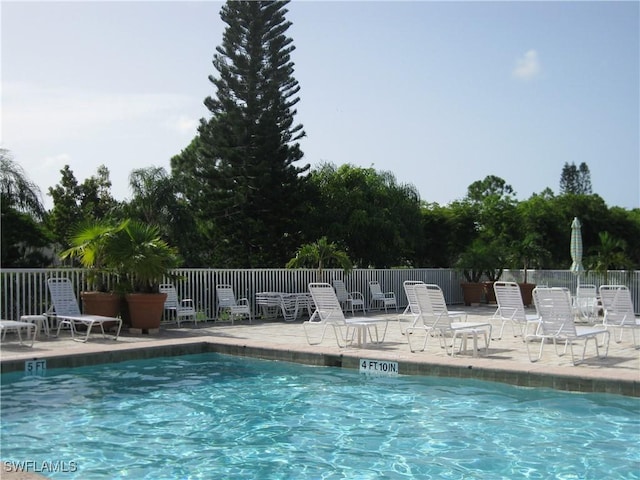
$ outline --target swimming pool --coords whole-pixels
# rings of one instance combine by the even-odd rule
[[[0,395],[2,459],[13,465],[31,460],[28,467],[52,478],[221,479],[376,479],[380,478],[517,479],[639,479],[640,472],[640,399],[604,394],[577,394],[544,389],[528,389],[482,381],[411,376],[371,377],[340,368],[316,367],[212,354],[201,354],[50,371],[43,377],[25,377],[15,373],[3,375]]]

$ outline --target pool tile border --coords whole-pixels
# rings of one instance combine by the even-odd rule
[[[293,348],[289,345],[256,345],[236,340],[223,341],[200,337],[200,338],[164,340],[143,344],[120,344],[111,348],[97,351],[56,352],[45,355],[7,359],[3,359],[0,365],[2,373],[24,371],[25,361],[47,359],[47,369],[60,368],[70,368],[151,358],[206,353],[217,353],[320,366],[329,366],[359,370],[359,361],[363,358],[397,361],[400,374],[450,377],[491,381],[527,387],[550,388],[560,390],[590,393],[607,393],[640,397],[640,379],[605,378],[587,371],[569,375],[552,369],[533,366],[528,370],[517,368],[497,368],[489,362],[470,364],[463,358],[435,358],[428,361],[412,359],[396,353],[364,350],[347,350],[337,353],[317,348],[312,349],[307,347]]]

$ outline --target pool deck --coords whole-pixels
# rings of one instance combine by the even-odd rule
[[[534,364],[529,360],[526,346],[520,337],[513,337],[511,325],[507,323],[502,340],[491,340],[488,356],[484,354],[483,341],[479,340],[479,355],[474,357],[471,350],[464,351],[452,358],[441,348],[437,339],[430,339],[425,352],[410,353],[406,337],[401,334],[395,312],[387,314],[376,312],[366,316],[387,316],[390,320],[386,338],[382,344],[368,344],[364,347],[338,348],[331,328],[320,345],[309,345],[302,326],[303,319],[289,323],[279,320],[254,320],[252,324],[246,322],[199,322],[197,326],[190,323],[179,328],[175,325],[163,325],[159,332],[152,334],[131,333],[124,328],[117,342],[94,333],[87,343],[74,342],[66,331],[58,338],[39,335],[32,348],[21,345],[8,334],[0,350],[1,372],[24,371],[26,360],[46,360],[47,368],[72,367],[137,359],[197,353],[213,352],[318,365],[358,369],[362,359],[398,362],[399,374],[433,375],[488,380],[524,386],[586,392],[605,392],[640,397],[640,350],[634,348],[630,330],[625,330],[622,343],[616,343],[612,332],[607,358],[596,358],[593,342],[589,344],[585,361],[576,366],[572,365],[570,353],[558,357],[552,344],[545,345],[542,359]],[[496,306],[484,305],[477,307],[454,307],[467,311],[469,321],[487,321],[492,324],[494,338],[498,333],[502,322],[491,318]],[[533,355],[537,355],[540,344],[538,340],[529,344]],[[582,343],[573,348],[579,359],[582,354]]]

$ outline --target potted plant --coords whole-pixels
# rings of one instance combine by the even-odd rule
[[[483,242],[479,239],[475,239],[459,257],[454,266],[463,274],[466,281],[461,283],[461,287],[463,291],[464,304],[468,306],[474,305],[478,305],[483,301],[484,287],[480,281],[486,269],[485,250]]]
[[[178,259],[177,250],[169,245],[161,238],[157,227],[137,221],[131,220],[125,222],[122,228],[109,244],[108,259],[109,264],[113,265],[119,274],[121,283],[126,290],[125,298],[132,327],[146,331],[159,328],[163,313],[166,293],[159,293],[159,285],[170,274],[170,270],[178,266]]]
[[[502,274],[503,270],[502,268],[496,268],[484,271],[488,280],[483,282],[483,286],[485,295],[486,302],[489,304],[497,304],[494,287],[494,283],[499,280]]]
[[[528,272],[529,268],[533,268],[541,266],[545,259],[549,257],[549,252],[541,244],[540,236],[536,233],[528,233],[522,241],[516,241],[512,246],[512,259],[514,264],[518,267],[522,265],[523,269],[523,282],[518,282],[524,306],[530,306],[533,302],[532,293],[536,285],[528,282]]]
[[[71,247],[61,253],[61,259],[77,259],[84,268],[88,269],[87,282],[91,290],[80,292],[84,313],[112,317],[118,317],[120,313],[121,296],[111,289],[114,283],[113,271],[108,264],[107,257],[108,245],[124,224],[114,225],[107,221],[94,221],[81,224],[71,238]]]
[[[487,279],[484,283],[484,287],[485,297],[488,304],[496,304],[496,298],[494,288],[494,283],[499,280],[502,275],[506,261],[504,252],[507,251],[502,242],[496,240],[487,244],[484,253],[485,262],[491,266],[484,271]]]

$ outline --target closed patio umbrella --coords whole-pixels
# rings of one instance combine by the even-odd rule
[[[578,278],[577,283],[579,286],[579,281],[580,275],[584,270],[582,263],[583,248],[581,232],[581,224],[577,217],[574,217],[571,226],[571,235],[570,252],[572,260],[572,264],[570,270],[576,274]]]

